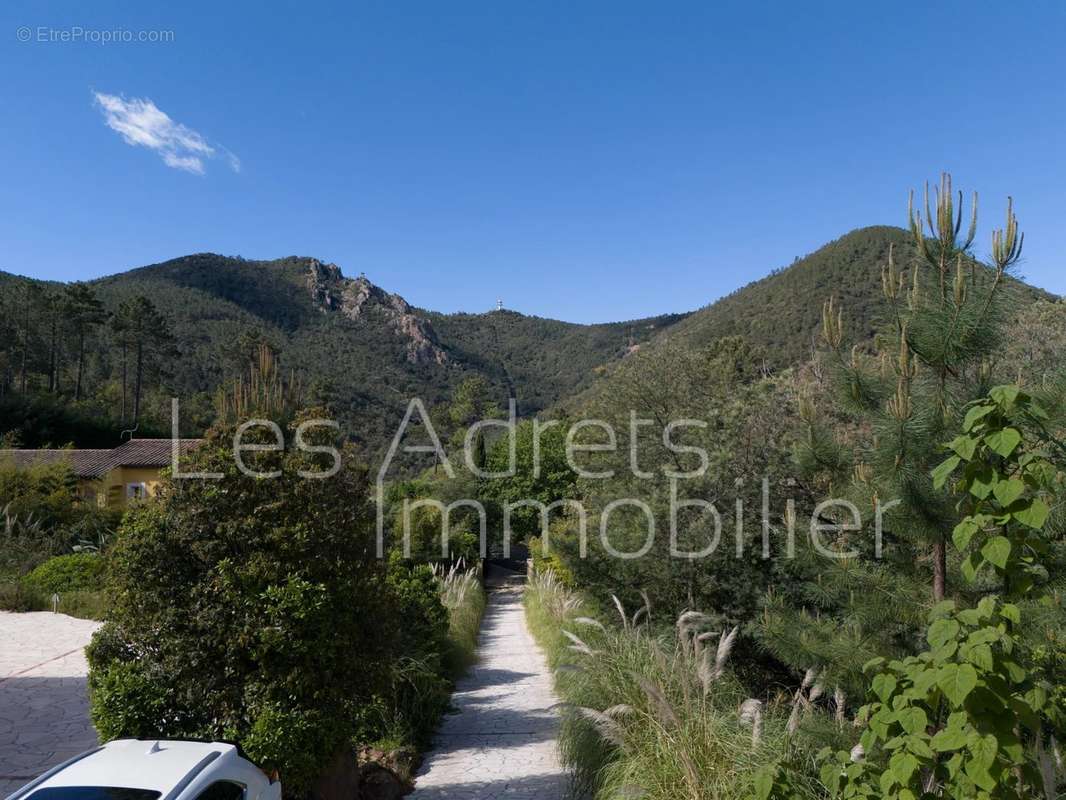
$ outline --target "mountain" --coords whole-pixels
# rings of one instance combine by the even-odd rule
[[[611,324],[583,325],[501,311],[478,314],[443,314],[419,309],[361,275],[347,278],[338,266],[305,256],[259,261],[203,253],[148,266],[89,282],[108,311],[115,311],[124,300],[140,295],[149,297],[168,322],[175,336],[177,353],[161,369],[159,409],[170,391],[205,416],[208,395],[246,367],[251,343],[264,338],[277,352],[284,371],[294,370],[313,399],[328,401],[356,439],[375,449],[387,442],[409,399],[418,397],[429,407],[444,401],[461,381],[479,375],[487,381],[492,398],[502,407],[512,395],[521,415],[533,414],[588,386],[606,365],[685,317],[679,314]],[[120,373],[119,352],[100,328],[90,342],[91,383],[114,382]],[[41,310],[37,310],[37,372],[49,375],[49,330]],[[15,287],[22,283],[53,291],[62,287],[0,273],[0,303],[7,294],[14,319]]]
[[[782,369],[808,360],[820,343],[823,302],[834,295],[843,313],[845,329],[850,342],[870,341],[885,322],[881,277],[891,246],[896,265],[905,271],[913,262],[916,255],[911,232],[897,227],[873,226],[854,230],[780,269],[686,316],[645,347],[653,353],[662,348],[700,348],[724,336],[743,336],[771,369]],[[1040,300],[1056,299],[1053,294],[1009,277],[1005,292],[1018,307]],[[615,369],[610,369],[593,386],[562,403],[559,409],[575,414],[592,395],[610,393]]]
[[[819,338],[823,304],[832,294],[844,312],[846,330],[854,341],[868,340],[881,328],[883,303],[881,275],[892,247],[896,265],[906,270],[916,257],[911,233],[901,228],[886,226],[874,226],[854,230],[784,268],[778,270],[687,316],[664,335],[661,346],[703,346],[722,336],[741,335],[763,352],[770,367],[779,368],[795,364],[809,357]],[[1047,292],[1012,278],[1008,290],[1019,304],[1053,298]]]
[[[897,264],[907,268],[914,255],[909,232],[883,226],[859,229],[697,311],[618,323],[584,325],[539,318],[504,310],[478,314],[445,314],[417,308],[362,275],[347,277],[338,266],[302,256],[259,262],[207,253],[187,256],[90,282],[109,312],[126,299],[145,294],[158,307],[175,334],[177,351],[150,376],[157,426],[165,431],[171,393],[181,397],[189,434],[211,421],[211,396],[222,384],[247,368],[251,347],[262,338],[274,347],[285,370],[295,371],[312,400],[328,403],[353,437],[375,452],[388,442],[409,399],[418,397],[430,408],[442,402],[468,377],[484,377],[492,400],[502,407],[512,395],[522,416],[563,405],[589,391],[610,391],[610,375],[636,350],[701,347],[722,336],[742,335],[760,352],[771,369],[806,361],[817,341],[823,303],[830,294],[838,297],[853,341],[868,340],[881,324],[881,271],[893,246]],[[45,389],[50,374],[60,373],[60,396],[70,392],[73,332],[61,317],[56,323],[59,348],[55,356],[46,304],[34,307],[30,320],[30,387]],[[0,392],[14,385],[21,355],[20,320],[29,306],[19,306],[17,285],[30,285],[53,292],[62,287],[0,273]],[[89,336],[86,385],[96,391],[102,407],[115,407],[120,393],[121,355],[103,327]],[[1052,296],[1016,280],[1008,288],[1020,304]],[[10,423],[0,415],[0,434]]]

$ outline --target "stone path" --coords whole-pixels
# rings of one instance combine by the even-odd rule
[[[86,686],[87,667],[83,651],[99,623],[46,612],[20,613],[0,612],[0,799],[52,766],[97,744],[97,736],[89,720]]]
[[[416,778],[416,789],[409,800],[561,800],[567,796],[569,782],[558,758],[556,739],[557,719],[552,707],[557,701],[547,663],[526,628],[521,596],[522,584],[507,581],[491,590],[479,640],[479,661],[459,683],[452,700],[459,713],[446,717]]]

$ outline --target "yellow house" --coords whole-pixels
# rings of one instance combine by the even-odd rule
[[[58,463],[67,463],[78,480],[79,493],[84,500],[95,503],[101,507],[124,508],[129,501],[154,496],[159,486],[161,469],[171,466],[175,441],[170,439],[132,439],[115,449],[101,449],[0,450],[0,462],[13,461],[16,467]],[[176,440],[179,456],[185,455],[199,445],[202,439]]]

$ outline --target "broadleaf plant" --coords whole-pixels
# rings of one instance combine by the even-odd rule
[[[1028,595],[1047,575],[1040,565],[1041,556],[1047,553],[1048,543],[1042,531],[1049,514],[1048,496],[1056,471],[1041,449],[1024,446],[1023,431],[1034,422],[1046,419],[1047,414],[1031,396],[1016,386],[996,386],[985,397],[970,404],[965,415],[962,433],[946,446],[952,454],[934,470],[934,484],[938,489],[950,484],[962,498],[958,507],[966,514],[954,529],[952,539],[956,548],[966,556],[961,570],[972,583],[982,571],[991,568],[1000,579],[1005,595],[1016,598]]]

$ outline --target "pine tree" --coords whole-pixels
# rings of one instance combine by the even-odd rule
[[[78,402],[81,398],[83,384],[86,338],[92,329],[106,321],[107,315],[95,293],[87,284],[75,283],[67,286],[64,291],[63,305],[65,313],[75,332],[77,358],[74,400]]]
[[[1009,198],[1005,227],[992,233],[990,264],[981,264],[972,251],[977,229],[977,195],[973,196],[967,229],[963,232],[963,197],[954,193],[947,173],[931,195],[927,184],[923,209],[915,209],[912,192],[908,216],[915,247],[914,262],[901,269],[891,252],[882,274],[886,326],[871,348],[860,343],[848,348],[842,310],[832,297],[824,306],[822,331],[833,391],[830,409],[822,409],[813,395],[800,400],[803,431],[794,456],[802,474],[828,497],[850,500],[862,513],[863,530],[843,532],[834,545],[849,558],[830,559],[809,551],[791,567],[803,578],[795,591],[770,597],[763,626],[764,642],[778,656],[798,669],[823,668],[825,680],[861,687],[861,666],[870,656],[911,653],[931,603],[967,592],[946,552],[957,517],[954,497],[933,485],[931,471],[944,459],[943,444],[956,436],[965,404],[986,394],[993,380],[993,356],[1002,339],[1009,302],[1005,290],[1009,271],[1021,255],[1022,240]],[[880,547],[876,537],[878,511],[883,517]],[[831,416],[845,424],[830,425]]]
[[[58,292],[49,291],[45,290],[42,296],[42,309],[47,316],[49,329],[48,362],[48,392],[56,395],[59,391],[60,347],[59,334],[60,322],[65,310],[63,295]]]
[[[166,354],[173,343],[173,338],[166,320],[147,297],[137,296],[130,300],[123,302],[118,311],[117,330],[121,332],[124,341],[129,341],[134,351],[134,364],[133,427],[137,427],[140,417],[144,373],[147,361]]]

